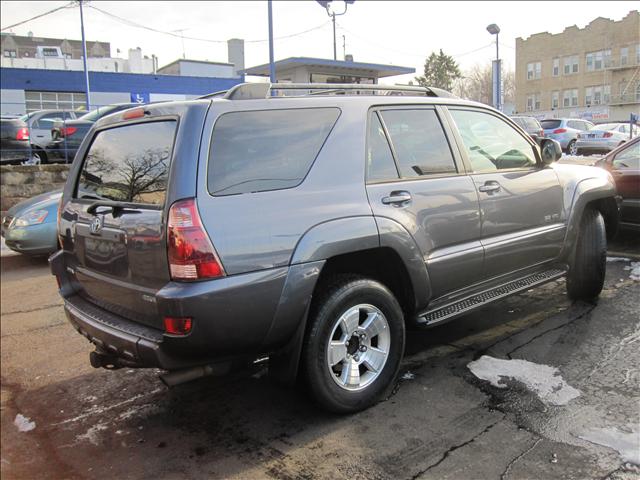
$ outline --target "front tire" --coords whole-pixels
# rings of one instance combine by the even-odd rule
[[[568,296],[574,300],[582,300],[591,301],[597,298],[603,288],[606,269],[606,232],[604,220],[599,211],[588,207],[584,211],[580,225],[566,283]]]
[[[343,275],[332,278],[321,291],[314,303],[309,318],[309,328],[304,342],[302,356],[302,369],[303,377],[314,400],[324,409],[338,413],[348,413],[362,410],[376,403],[392,386],[398,372],[404,351],[405,327],[402,310],[393,294],[382,284],[371,279],[348,275]]]

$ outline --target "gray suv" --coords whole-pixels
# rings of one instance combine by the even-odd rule
[[[248,360],[268,356],[269,375],[281,382],[303,381],[321,407],[338,412],[360,411],[383,397],[393,385],[403,356],[406,328],[438,325],[511,294],[566,275],[570,298],[595,299],[603,287],[606,252],[605,225],[611,233],[618,225],[614,183],[609,173],[601,169],[552,163],[561,153],[543,159],[535,142],[506,116],[482,104],[456,99],[437,89],[356,85],[246,84],[202,99],[143,106],[102,118],[88,132],[72,165],[61,203],[58,235],[62,249],[50,258],[70,324],[96,346],[89,359],[94,367],[157,367],[167,371],[161,378],[170,385],[211,374],[220,374]]]

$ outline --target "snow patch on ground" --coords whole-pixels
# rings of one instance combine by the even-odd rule
[[[415,374],[412,373],[408,371],[409,372],[404,373],[401,377],[402,380],[412,380],[415,378]]]
[[[89,441],[92,445],[99,445],[100,441],[100,437],[99,432],[107,429],[107,424],[103,423],[98,423],[91,427],[83,434],[76,436],[76,442],[85,440]]]
[[[36,425],[35,421],[31,421],[28,417],[26,417],[21,414],[17,414],[14,420],[14,424],[20,432],[27,432],[35,429]]]
[[[565,405],[571,400],[579,396],[581,392],[567,384],[562,378],[557,368],[550,366],[517,359],[509,360],[503,360],[484,355],[477,360],[470,362],[467,366],[476,377],[488,381],[497,388],[507,388],[504,380],[509,378],[524,384],[527,389],[535,393],[544,403],[554,405]]]
[[[607,262],[629,262],[630,260],[629,258],[621,257],[611,257],[607,256],[606,259]]]
[[[591,429],[586,433],[578,437],[581,439],[616,450],[620,455],[623,461],[635,464],[640,466],[640,431],[635,431],[627,432],[621,431],[613,427],[608,427],[604,428],[595,428]]]
[[[630,266],[626,266],[625,265],[624,270],[630,271],[629,276],[629,278],[636,281],[640,281],[640,262],[631,262]]]

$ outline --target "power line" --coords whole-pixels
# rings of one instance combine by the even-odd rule
[[[218,40],[179,35],[173,32],[153,28],[116,15],[106,11],[93,5],[89,5],[87,6],[119,22],[135,28],[139,28],[178,38],[209,43],[226,43],[226,40]],[[303,31],[279,37],[275,37],[274,40],[282,40],[302,35],[321,28],[327,25],[330,21],[328,20],[319,25]],[[260,39],[256,40],[245,40],[245,43],[259,43],[268,41],[268,39]]]
[[[63,9],[74,7],[75,2],[72,1],[64,5],[43,13],[30,18],[9,26],[0,28],[0,31],[4,31],[24,24],[37,19],[51,14]]]

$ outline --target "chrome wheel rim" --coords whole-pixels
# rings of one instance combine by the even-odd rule
[[[569,153],[572,155],[577,155],[577,148],[575,140],[574,142],[572,142],[569,149]]]
[[[391,340],[388,321],[382,312],[374,306],[369,304],[359,304],[348,309],[337,319],[332,328],[326,352],[327,364],[330,375],[335,383],[345,390],[354,391],[362,390],[375,381],[383,369],[388,359]]]

